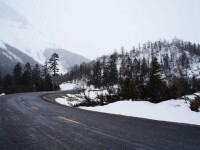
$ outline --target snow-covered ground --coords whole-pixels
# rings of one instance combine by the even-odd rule
[[[80,94],[66,94],[66,96],[64,96],[61,98],[56,98],[55,101],[63,105],[69,106],[72,107],[76,104],[77,104],[81,103],[84,99],[84,97]]]
[[[85,100],[85,96],[86,96],[92,100],[95,101],[101,101],[98,99],[98,95],[104,95],[104,96],[109,93],[107,92],[109,91],[105,90],[96,89],[92,86],[91,86],[85,89],[85,93],[81,92],[80,94],[67,94],[64,96],[60,98],[55,99],[55,101],[63,105],[70,106],[72,106],[76,104],[79,104]],[[81,89],[84,86],[81,83],[72,83],[66,82],[60,85],[60,87],[61,91],[75,89]],[[85,88],[86,86],[87,85],[84,85]]]
[[[156,104],[145,101],[134,101],[130,100],[124,101],[120,101],[113,103],[108,104],[108,105],[92,107],[80,107],[78,108],[87,110],[107,113],[114,114],[118,114],[128,116],[144,118],[156,120],[160,120],[165,121],[183,123],[200,125],[200,112],[194,112],[190,110],[190,106],[189,102],[185,103],[184,97],[182,97],[182,98],[174,100],[169,100]],[[84,99],[84,95],[85,94],[81,93],[79,94],[67,94],[61,98],[56,98],[56,102],[60,103],[60,104],[72,107],[73,105],[81,103]],[[103,94],[103,95],[107,94],[107,91],[103,90],[103,91],[89,87],[91,88],[87,88],[85,93],[88,97],[95,101],[98,101],[97,95]],[[75,88],[78,85],[71,83],[64,83],[60,85],[62,91],[63,90],[67,90]],[[195,93],[193,94],[184,96],[192,100],[194,100],[195,96],[200,95],[200,93]]]
[[[70,90],[75,88],[76,86],[77,85],[73,83],[69,83],[65,82],[66,83],[62,83],[60,86],[60,89],[61,91],[66,90]]]
[[[0,96],[4,96],[5,94],[6,93],[2,93],[1,95],[0,93]]]
[[[155,104],[145,101],[121,101],[109,104],[104,106],[90,107],[79,107],[79,108],[87,110],[95,111],[113,114],[118,114],[128,116],[138,117],[142,118],[146,118],[155,120],[159,120],[173,122],[183,123],[200,125],[200,112],[194,112],[190,110],[189,106],[189,102],[187,103],[182,99],[178,99],[180,100],[170,100]]]
[[[196,96],[200,96],[200,92],[195,93],[190,95],[185,95],[185,97],[191,100],[194,100]],[[184,99],[184,97],[181,98]]]

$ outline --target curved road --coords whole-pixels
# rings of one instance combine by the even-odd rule
[[[64,150],[68,149],[71,150],[75,149],[80,150],[89,149],[93,150],[97,149],[102,150],[106,149],[121,150],[127,149],[140,150],[160,150],[164,149],[171,150],[200,150],[200,126],[187,125],[163,122],[137,118],[86,111],[75,108],[71,108],[48,102],[40,98],[44,93],[28,93],[24,94],[14,94],[0,97],[0,150],[50,150]]]

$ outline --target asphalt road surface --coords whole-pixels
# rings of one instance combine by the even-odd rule
[[[75,108],[71,108],[48,102],[39,97],[45,93],[28,93],[26,94],[14,94],[0,97],[0,150],[58,150],[63,150],[67,149],[71,150],[75,149],[80,150],[88,149],[95,150],[95,149],[102,150],[106,149],[119,150],[131,149],[134,150],[160,150],[164,149],[171,150],[200,150],[200,126],[171,123],[122,116],[87,111]]]

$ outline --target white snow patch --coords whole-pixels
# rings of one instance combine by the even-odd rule
[[[63,105],[69,106],[72,107],[77,104],[81,103],[84,99],[78,94],[66,94],[66,96],[64,96],[61,98],[56,98],[55,101]]]
[[[20,58],[9,51],[7,51],[9,55],[19,62],[24,63],[21,58]]]
[[[4,52],[2,52],[2,54],[12,61],[13,61],[13,60],[11,56]]]
[[[185,97],[191,100],[194,100],[196,96],[200,96],[200,92],[196,92],[196,93],[190,95],[186,95]],[[183,99],[185,98],[183,97],[182,97]]]
[[[55,101],[63,105],[69,106],[68,105],[68,101],[64,98],[57,98]]]
[[[61,91],[66,90],[70,90],[75,88],[76,86],[76,84],[72,83],[64,82],[66,83],[62,83],[60,86],[60,89]]]
[[[0,96],[4,96],[5,94],[6,93],[2,93],[1,95],[0,93]]]
[[[189,107],[189,103],[185,103],[185,101],[181,99],[179,100],[170,100],[155,104],[145,101],[120,101],[103,106],[91,107],[78,107],[82,109],[94,111],[107,113],[114,114],[118,114],[128,116],[144,118],[156,120],[166,121],[173,122],[183,123],[200,125],[200,112],[195,112],[191,111]]]

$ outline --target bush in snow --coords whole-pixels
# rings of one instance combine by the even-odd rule
[[[195,97],[195,100],[190,103],[190,109],[193,111],[199,112],[200,104],[200,97],[199,96]]]

